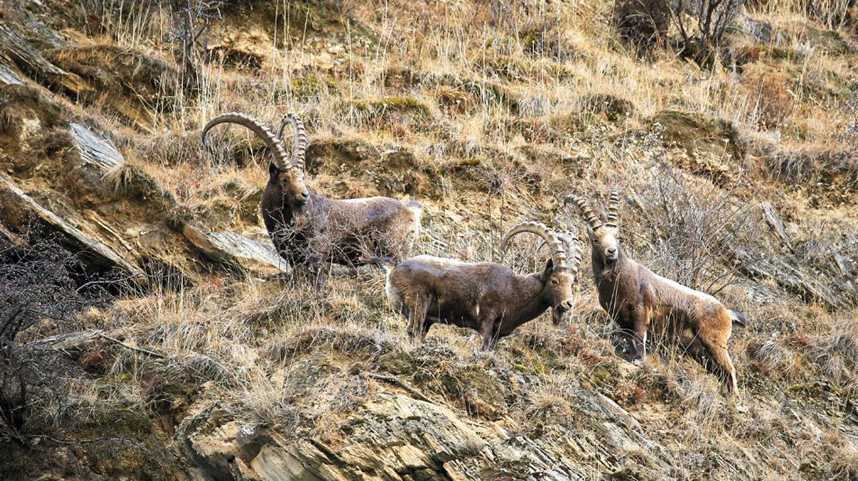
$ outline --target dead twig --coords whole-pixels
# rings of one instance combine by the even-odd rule
[[[152,351],[142,348],[131,346],[126,344],[119,340],[99,332],[96,336],[116,344],[126,349],[134,351],[154,357],[162,359],[169,357],[163,354]]]
[[[416,399],[430,403],[435,403],[433,401],[403,381],[394,376],[371,372],[366,374],[367,377],[385,382],[394,385],[403,389],[409,393]]]

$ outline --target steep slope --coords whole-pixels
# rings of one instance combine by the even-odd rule
[[[44,1],[0,2],[0,326],[22,324],[10,351],[26,362],[0,366],[0,402],[15,397],[18,375],[31,386],[23,428],[0,428],[1,479],[433,480],[855,479],[858,475],[858,140],[858,16],[826,17],[786,0],[750,4],[730,33],[731,63],[704,71],[663,47],[644,59],[622,45],[610,25],[611,1],[549,2],[195,2],[191,18],[172,2]],[[385,305],[381,271],[334,269],[322,289],[296,276],[273,252],[256,210],[267,175],[265,146],[238,129],[216,130],[213,153],[199,143],[200,128],[209,118],[229,110],[245,111],[275,126],[287,111],[298,111],[312,132],[307,164],[313,187],[334,197],[381,195],[419,199],[427,208],[419,252],[508,263],[520,271],[541,269],[544,254],[523,241],[501,260],[496,247],[505,228],[528,218],[581,231],[584,223],[560,201],[572,191],[601,202],[611,187],[622,190],[622,238],[630,253],[657,272],[714,294],[752,319],[747,329],[736,329],[730,349],[738,367],[741,395],[725,399],[716,378],[679,346],[656,342],[642,367],[626,361],[627,340],[599,307],[588,275],[581,284],[575,314],[561,327],[537,318],[484,354],[471,331],[436,325],[423,345],[407,340],[403,321]],[[199,37],[192,49],[182,49],[187,26]]]

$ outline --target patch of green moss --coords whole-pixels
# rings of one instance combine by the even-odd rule
[[[321,94],[338,91],[337,84],[333,79],[321,77],[315,74],[311,74],[300,77],[296,77],[291,80],[289,88],[293,97],[303,101],[317,97]],[[278,96],[275,92],[275,100]]]
[[[810,44],[830,54],[839,55],[848,54],[850,51],[850,47],[847,41],[843,39],[839,32],[832,30],[823,30],[809,27],[806,32],[807,39]]]
[[[396,375],[408,375],[413,374],[416,368],[414,359],[408,352],[396,350],[380,356],[377,361],[380,370]]]
[[[372,120],[389,120],[394,115],[406,115],[410,117],[414,120],[425,120],[431,118],[431,111],[429,106],[416,98],[404,96],[390,96],[376,99],[354,100],[342,102],[339,106],[339,110],[345,114],[356,114]]]

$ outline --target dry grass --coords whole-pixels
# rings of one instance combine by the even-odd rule
[[[831,312],[790,295],[770,280],[738,277],[727,247],[754,247],[763,252],[776,241],[758,216],[757,203],[766,199],[779,207],[796,242],[824,246],[807,263],[828,265],[838,231],[852,226],[831,219],[853,218],[855,165],[838,157],[768,155],[762,147],[740,161],[664,142],[664,133],[649,120],[667,108],[729,121],[739,134],[776,145],[779,153],[840,145],[855,114],[840,104],[855,81],[854,57],[824,48],[817,31],[829,29],[846,37],[841,11],[846,2],[830,0],[831,13],[807,17],[808,2],[785,0],[758,2],[748,13],[753,20],[771,24],[770,39],[737,33],[733,44],[750,60],[705,71],[677,60],[669,49],[656,50],[645,62],[618,44],[609,27],[610,2],[395,2],[343,2],[334,19],[321,15],[319,27],[296,28],[294,18],[247,38],[219,38],[241,21],[235,15],[215,24],[210,39],[225,54],[202,69],[202,90],[196,98],[172,95],[147,130],[127,125],[108,109],[76,107],[118,134],[131,166],[111,178],[121,191],[131,172],[143,172],[209,227],[261,236],[256,197],[267,180],[266,152],[239,128],[213,131],[214,152],[206,152],[199,143],[200,128],[213,116],[228,110],[244,111],[274,126],[288,110],[305,117],[315,147],[338,155],[321,156],[310,184],[327,194],[415,196],[427,206],[420,253],[507,263],[520,272],[542,270],[544,254],[522,239],[503,258],[496,248],[505,228],[529,218],[577,230],[583,224],[557,200],[570,191],[604,199],[609,188],[621,188],[630,199],[622,213],[623,241],[629,252],[659,273],[717,294],[752,319],[747,330],[735,329],[731,347],[743,392],[735,402],[720,395],[718,380],[676,345],[659,345],[643,368],[634,368],[617,353],[616,328],[597,305],[586,259],[576,309],[569,325],[554,327],[543,317],[523,326],[492,353],[479,353],[473,332],[446,326],[434,326],[425,345],[411,344],[404,332],[404,322],[385,305],[381,272],[366,268],[355,275],[336,270],[321,291],[297,278],[283,283],[210,273],[194,288],[130,295],[108,309],[83,315],[79,322],[123,334],[123,342],[162,354],[162,360],[107,344],[108,364],[97,381],[75,381],[71,393],[95,418],[133,407],[180,417],[198,399],[220,400],[237,418],[276,424],[282,432],[336,438],[338,421],[384,385],[364,375],[376,371],[391,372],[400,356],[408,370],[395,373],[428,395],[478,420],[508,423],[512,432],[535,434],[550,424],[587,428],[587,415],[571,402],[570,388],[597,391],[616,401],[675,452],[679,470],[686,473],[743,471],[754,479],[775,479],[757,463],[710,461],[757,456],[783,477],[830,479],[856,475],[856,445],[853,425],[829,426],[814,413],[825,409],[843,415],[843,402],[857,393],[858,336],[855,311]],[[176,61],[169,39],[172,21],[158,2],[87,1],[79,8],[106,21],[83,30],[103,41]],[[852,190],[812,188],[818,202],[809,203],[805,186],[786,192],[784,183],[817,184],[837,175]],[[224,60],[227,49],[252,49],[261,61],[253,71]],[[410,153],[420,169],[384,163],[397,148]],[[404,174],[424,175],[415,192],[406,192]],[[811,459],[805,473],[788,459],[797,455]],[[276,12],[295,10],[276,1]],[[832,214],[825,206],[844,205]]]

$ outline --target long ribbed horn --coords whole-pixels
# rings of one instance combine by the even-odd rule
[[[606,226],[616,228],[618,225],[618,212],[620,197],[619,193],[616,191],[612,191],[609,198],[607,214],[607,219]]]
[[[282,139],[287,124],[291,124],[295,131],[293,143],[291,162],[295,167],[304,170],[305,166],[305,162],[306,150],[309,144],[305,126],[297,115],[290,112],[282,119],[278,135],[278,139]]]
[[[202,132],[202,142],[208,148],[207,135],[210,129],[219,124],[226,123],[234,123],[245,127],[251,130],[258,136],[263,139],[272,152],[274,165],[281,170],[286,170],[291,168],[288,157],[282,144],[268,128],[264,126],[254,119],[244,114],[235,112],[230,112],[218,116],[208,122]]]
[[[513,227],[506,233],[501,242],[501,251],[505,252],[512,237],[521,233],[526,232],[532,233],[540,236],[552,247],[552,258],[556,267],[569,267],[565,250],[563,243],[554,232],[542,223],[527,221],[519,224]]]
[[[577,273],[582,259],[582,246],[579,237],[567,230],[557,231],[555,233],[560,240],[564,243],[566,252],[569,259],[569,267],[573,274]]]
[[[599,218],[592,210],[585,200],[573,194],[566,197],[565,202],[574,202],[583,214],[587,222],[592,230],[596,230],[602,226],[601,220]]]

